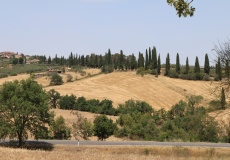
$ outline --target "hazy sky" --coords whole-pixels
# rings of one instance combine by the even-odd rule
[[[216,43],[225,41],[229,38],[230,32],[230,0],[194,0],[193,5],[196,9],[195,15],[191,18],[178,18],[175,9],[167,5],[166,0],[0,0],[0,51],[9,51],[23,53],[29,55],[45,55],[54,57],[55,54],[67,57],[72,52],[75,54],[91,54],[89,53],[104,54],[110,48],[112,53],[116,53],[122,51],[127,55],[133,53],[137,56],[140,50],[144,54],[146,48],[155,46],[158,52],[161,56],[162,63],[165,63],[166,54],[170,53],[171,63],[175,63],[176,53],[179,53],[181,63],[185,65],[185,60],[188,55],[191,65],[194,64],[195,56],[199,56],[200,65],[203,65],[205,53],[209,53],[210,59],[214,57],[212,49]]]

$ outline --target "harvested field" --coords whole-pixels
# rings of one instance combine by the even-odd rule
[[[141,146],[64,146],[59,145],[54,147],[53,151],[35,150],[18,149],[6,148],[0,148],[1,160],[16,160],[20,159],[27,160],[64,160],[62,159],[69,160],[75,159],[82,160],[141,160],[214,160],[218,159],[225,160],[229,159],[230,155],[230,149],[218,148],[202,148],[194,147],[190,148],[184,147],[161,147],[147,146],[149,147]]]
[[[83,79],[79,80],[59,86],[49,86],[44,88],[47,90],[54,89],[62,94],[60,95],[73,94],[77,96],[77,97],[82,96],[86,97],[88,99],[97,99],[101,100],[105,99],[109,99],[113,101],[115,107],[119,104],[121,104],[130,99],[146,101],[156,109],[165,108],[166,110],[170,109],[172,105],[183,99],[186,100],[186,96],[193,95],[201,95],[204,99],[202,103],[205,104],[209,103],[213,99],[215,99],[215,95],[211,94],[213,90],[217,83],[213,83],[205,81],[190,81],[178,79],[174,79],[163,76],[156,77],[151,75],[147,75],[143,77],[138,75],[134,72],[115,72],[108,74],[102,74],[88,78]]]

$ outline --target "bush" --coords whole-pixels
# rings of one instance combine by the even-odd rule
[[[58,116],[60,117],[57,117],[53,124],[51,124],[51,126],[52,138],[61,140],[64,139],[69,139],[71,136],[71,131],[70,127],[69,127],[65,124],[65,120],[62,116]]]
[[[179,74],[175,71],[169,71],[169,77],[172,78],[179,78]]]
[[[63,83],[62,77],[57,73],[54,73],[51,78],[50,85],[62,85]]]
[[[60,110],[61,109],[65,109],[70,110],[74,109],[76,102],[76,98],[72,93],[70,96],[66,95],[61,97],[59,101]]]
[[[0,78],[4,78],[9,76],[5,73],[1,73],[0,76]]]
[[[73,82],[73,76],[71,74],[67,74],[67,82]]]
[[[206,73],[203,77],[203,80],[206,81],[210,81],[210,76],[207,74]]]
[[[111,65],[106,65],[102,67],[101,70],[102,73],[106,73],[107,74],[108,73],[112,73],[114,71],[114,67]]]

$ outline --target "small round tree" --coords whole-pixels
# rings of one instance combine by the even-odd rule
[[[51,78],[50,85],[62,85],[63,83],[62,77],[57,73],[54,73]]]
[[[113,135],[114,131],[116,128],[116,126],[111,119],[109,119],[104,115],[99,115],[101,116],[97,116],[94,121],[94,135],[98,137],[98,141],[99,140],[103,141],[104,140],[110,136]]]

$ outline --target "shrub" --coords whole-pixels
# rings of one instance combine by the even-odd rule
[[[67,74],[67,82],[73,82],[73,76],[71,74]]]
[[[59,85],[63,84],[63,82],[62,78],[58,73],[54,73],[51,78],[50,85]]]

